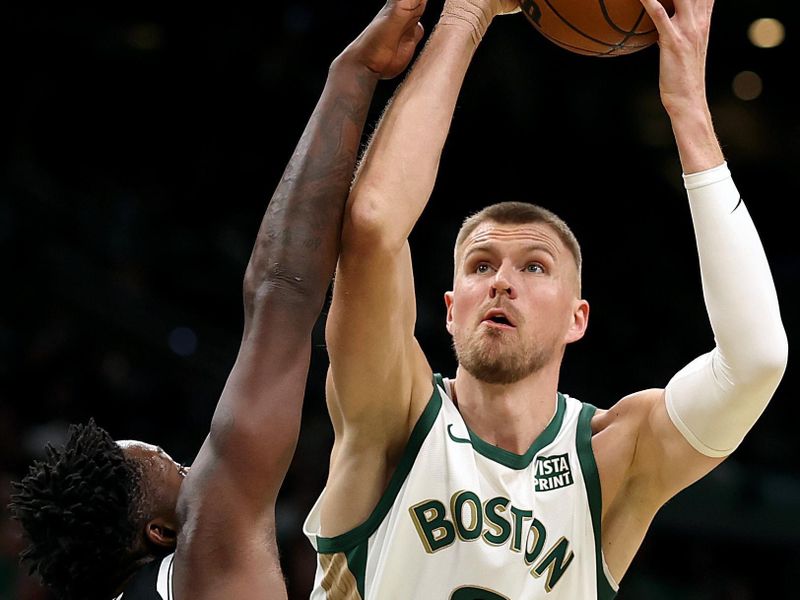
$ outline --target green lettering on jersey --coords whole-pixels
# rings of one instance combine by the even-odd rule
[[[409,508],[409,513],[426,552],[432,554],[450,546],[457,540],[472,541],[482,538],[488,545],[501,546],[510,541],[510,551],[521,553],[527,567],[534,565],[530,572],[533,577],[540,578],[546,573],[544,588],[549,593],[555,587],[575,558],[567,538],[562,535],[546,552],[547,531],[545,525],[537,518],[533,518],[533,511],[514,507],[508,498],[497,496],[483,503],[478,495],[468,490],[461,490],[451,495],[450,502],[451,519],[447,514],[447,506],[441,501],[430,499],[420,502]],[[482,588],[467,586],[456,589],[451,600],[483,600],[484,596],[469,596]],[[485,590],[489,598],[494,598],[491,591]],[[505,514],[508,510],[513,516],[509,519]],[[529,526],[525,527],[527,521],[531,521]]]
[[[451,511],[455,525],[456,533],[461,540],[468,541],[474,541],[480,537],[483,527],[483,516],[480,498],[473,492],[463,490],[453,495],[451,499]],[[469,523],[465,522],[464,516],[465,506],[469,515]]]
[[[418,533],[427,553],[431,554],[452,544],[456,537],[453,523],[445,518],[446,510],[444,504],[436,500],[427,500],[408,508]]]
[[[459,588],[452,593],[449,600],[507,600],[509,599],[497,593],[486,589],[472,586]]]
[[[548,552],[544,558],[531,570],[531,574],[536,577],[541,577],[548,570],[548,576],[545,584],[545,588],[548,594],[558,582],[574,558],[574,554],[571,550],[567,556],[569,544],[568,540],[562,536]]]
[[[511,549],[516,552],[521,552],[522,546],[522,531],[525,519],[531,519],[533,512],[530,510],[517,509],[519,508],[511,506],[511,511],[514,516],[514,531],[513,540],[511,545]]]
[[[505,512],[510,502],[509,498],[495,497],[485,502],[484,512],[488,527],[497,530],[493,532],[488,529],[483,534],[484,540],[491,545],[500,546],[506,543],[511,535],[511,523],[497,513],[501,512]]]
[[[538,519],[534,519],[528,532],[528,536],[526,542],[524,557],[525,562],[529,566],[535,562],[543,550],[547,535],[545,527]]]

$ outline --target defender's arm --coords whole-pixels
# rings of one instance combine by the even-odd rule
[[[310,355],[311,333],[323,305],[338,252],[342,216],[357,156],[362,130],[378,78],[395,76],[406,67],[421,36],[418,13],[397,11],[398,2],[390,1],[363,32],[332,64],[323,93],[277,188],[260,227],[244,279],[245,327],[239,353],[215,412],[209,434],[182,488],[178,511],[183,523],[176,559],[176,588],[182,597],[202,598],[235,597],[268,593],[285,597],[275,546],[274,525],[275,499],[291,460],[297,439]]]

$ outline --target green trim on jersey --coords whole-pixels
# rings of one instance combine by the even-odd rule
[[[359,545],[364,544],[363,558],[366,565],[366,543],[370,536],[376,531],[391,509],[399,492],[412,468],[425,439],[431,430],[442,405],[442,400],[437,387],[434,383],[432,395],[427,405],[412,431],[405,449],[398,463],[395,471],[386,489],[374,510],[364,523],[347,532],[331,538],[317,536],[317,553],[330,553],[356,551]],[[351,558],[348,553],[348,564]]]
[[[603,568],[601,527],[602,509],[602,495],[599,475],[592,447],[591,420],[597,409],[592,405],[584,403],[580,413],[577,427],[576,446],[580,464],[584,479],[592,521],[595,542],[597,591],[597,600],[611,600],[618,594],[611,586]]]
[[[566,411],[566,398],[558,392],[556,413],[550,422],[534,441],[525,454],[520,455],[495,446],[483,440],[466,425],[470,440],[454,437],[448,425],[448,434],[451,440],[458,443],[470,443],[475,451],[485,457],[504,466],[516,470],[522,470],[528,467],[539,450],[548,445],[554,440],[561,428]],[[444,388],[443,377],[439,374],[435,374],[436,382]]]
[[[366,541],[346,553],[348,568],[355,578],[360,598],[365,598],[365,586],[368,545]]]

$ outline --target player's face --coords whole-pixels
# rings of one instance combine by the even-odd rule
[[[487,222],[478,226],[464,243],[453,291],[444,295],[447,306],[447,326],[452,335],[460,364],[475,377],[488,383],[506,384],[518,381],[561,358],[565,345],[582,337],[588,317],[588,304],[578,298],[578,277],[575,259],[554,230],[545,224],[505,225]]]
[[[134,459],[145,465],[146,472],[154,488],[158,490],[161,502],[167,506],[176,506],[179,490],[189,469],[173,460],[162,448],[143,442],[134,440],[123,440],[116,443],[122,447],[126,456]]]

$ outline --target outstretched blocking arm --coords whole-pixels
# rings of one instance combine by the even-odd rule
[[[332,63],[325,88],[264,215],[244,278],[245,325],[240,350],[213,417],[211,429],[182,488],[178,508],[182,526],[176,557],[175,585],[178,598],[261,597],[286,597],[275,549],[274,512],[276,497],[291,460],[297,440],[310,356],[312,330],[323,306],[338,253],[342,216],[352,177],[364,124],[377,80],[395,76],[406,67],[421,36],[418,14],[396,12],[390,1],[356,40]]]

